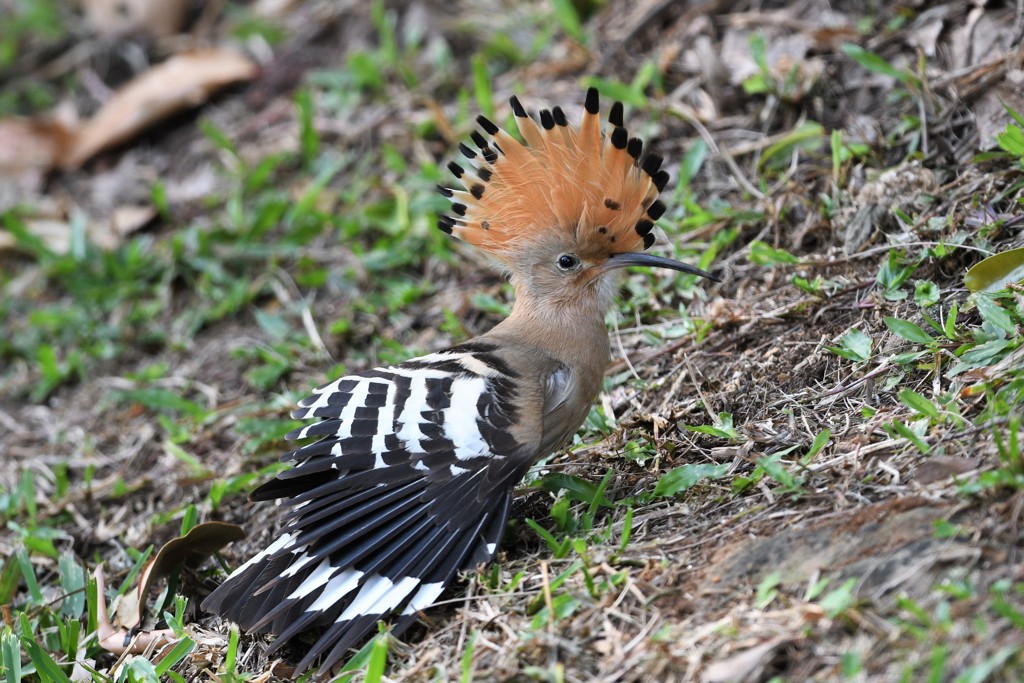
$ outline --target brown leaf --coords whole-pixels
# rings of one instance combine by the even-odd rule
[[[168,541],[160,550],[153,560],[154,570],[157,576],[164,576],[182,565],[191,566],[215,553],[228,544],[245,538],[246,534],[240,525],[223,522],[210,521],[196,525],[186,534]]]
[[[45,173],[55,166],[65,153],[73,132],[65,125],[58,121],[13,118],[0,120],[0,211],[23,200],[40,188]]]
[[[97,153],[128,141],[155,124],[185,109],[202,104],[215,92],[233,83],[253,78],[257,70],[255,63],[243,56],[229,50],[208,49],[175,56],[141,74],[126,84],[89,120],[79,128],[61,162],[61,167],[74,170]]]
[[[981,458],[971,457],[963,457],[941,456],[937,455],[925,460],[917,469],[914,475],[914,481],[920,484],[925,485],[950,479],[952,476],[962,474],[978,468],[981,464]]]
[[[174,641],[174,636],[170,629],[143,632],[132,636],[127,628],[115,629],[109,619],[105,596],[105,581],[102,562],[96,568],[94,575],[97,586],[97,640],[104,649],[114,654],[120,655],[125,653],[134,654],[140,654],[152,645],[157,648]]]
[[[117,611],[117,623],[132,630],[136,629],[141,625],[145,615],[145,607],[153,581],[171,574],[184,565],[190,566],[201,561],[229,543],[245,538],[245,533],[239,525],[221,522],[206,522],[193,527],[186,535],[169,540],[147,564],[140,574],[138,586],[134,601],[120,604]]]
[[[35,169],[48,169],[55,165],[68,143],[71,132],[64,124],[58,121],[51,121],[14,118],[0,120],[0,173],[10,170]]]
[[[923,194],[927,195],[937,191],[938,181],[933,171],[915,160],[886,170],[875,179],[868,182],[859,190],[856,199],[857,205],[874,204],[888,210],[894,207],[909,207]]]
[[[126,237],[143,227],[157,216],[157,210],[151,206],[135,206],[127,205],[116,208],[107,220],[88,220],[85,226],[85,231],[89,241],[103,249],[110,250],[120,245]],[[67,254],[71,247],[72,233],[71,218],[65,214],[63,210],[49,211],[44,210],[34,214],[21,216],[21,220],[29,233],[40,240],[51,251],[58,254]],[[15,247],[17,243],[13,235],[8,232],[0,232],[0,251]]]
[[[215,521],[198,524],[186,534],[168,541],[142,571],[140,575],[138,591],[139,617],[135,623],[136,626],[140,625],[144,614],[144,607],[153,581],[177,571],[183,565],[190,566],[202,561],[229,543],[243,539],[246,534],[239,525]]]
[[[127,236],[137,231],[152,221],[157,216],[157,210],[152,206],[143,206],[126,205],[117,207],[111,215],[109,224],[113,235],[119,243]]]

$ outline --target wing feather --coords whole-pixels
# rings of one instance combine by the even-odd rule
[[[276,649],[307,630],[318,629],[322,632],[299,665],[300,672],[318,660],[327,668],[374,631],[378,620],[391,618],[396,635],[413,623],[421,610],[433,603],[455,575],[493,557],[508,517],[512,490],[535,458],[541,424],[539,412],[527,423],[517,401],[515,374],[501,358],[496,344],[478,341],[399,365],[343,377],[321,386],[299,404],[295,417],[321,419],[288,434],[293,439],[320,437],[316,442],[299,446],[282,458],[294,466],[254,491],[253,499],[290,498],[280,539],[237,570],[203,604],[233,620],[249,631],[277,633]],[[519,434],[529,434],[534,441],[525,444]]]

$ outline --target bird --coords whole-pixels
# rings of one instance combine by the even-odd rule
[[[287,499],[280,536],[238,568],[201,603],[204,609],[234,621],[246,632],[275,634],[272,651],[308,631],[315,635],[295,671],[328,671],[384,622],[400,637],[459,575],[493,559],[509,517],[514,489],[535,462],[562,447],[579,429],[600,389],[611,355],[605,315],[619,288],[618,274],[628,265],[665,268],[719,281],[714,275],[689,264],[645,252],[656,241],[652,230],[667,208],[657,197],[670,179],[659,154],[644,153],[642,140],[627,133],[622,102],[612,104],[603,130],[598,90],[586,91],[580,125],[571,124],[561,106],[539,111],[539,123],[514,95],[509,102],[522,142],[481,114],[478,129],[458,148],[467,161],[447,164],[461,188],[437,187],[452,207],[437,220],[440,230],[481,250],[508,274],[515,293],[510,315],[487,332],[462,343],[397,364],[343,376],[314,389],[291,415],[298,420],[317,420],[290,432],[286,439],[312,440],[281,457],[292,466],[252,492],[252,501]]]

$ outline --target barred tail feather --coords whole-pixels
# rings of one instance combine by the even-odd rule
[[[416,621],[419,612],[432,604],[460,570],[468,571],[493,557],[509,515],[511,491],[472,505],[473,520],[467,519],[465,498],[466,488],[454,479],[474,479],[468,476],[453,478],[439,504],[446,513],[463,506],[455,521],[420,499],[424,485],[378,486],[360,493],[361,504],[339,517],[322,514],[332,506],[323,507],[308,519],[303,519],[300,508],[280,539],[237,570],[203,602],[203,609],[221,614],[250,632],[277,634],[271,649],[276,650],[306,629],[325,629],[298,665],[299,673],[319,661],[323,672],[339,662],[350,648],[374,633],[378,620],[392,619],[392,634],[399,635]]]

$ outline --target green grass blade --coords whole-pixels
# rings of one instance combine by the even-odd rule
[[[37,673],[44,682],[48,683],[71,683],[70,679],[50,656],[35,640],[30,637],[22,637],[22,643],[23,647],[35,666]]]
[[[158,676],[162,676],[195,649],[195,642],[190,638],[187,637],[180,640],[167,652],[156,666],[156,671]]]
[[[374,639],[366,674],[365,683],[379,683],[383,680],[384,672],[386,667],[390,638],[389,634],[385,633],[377,636]]]

